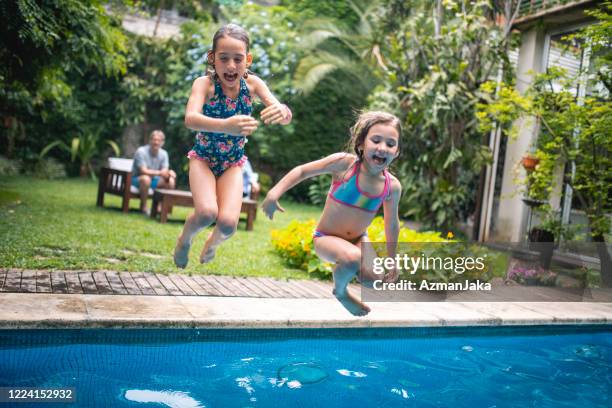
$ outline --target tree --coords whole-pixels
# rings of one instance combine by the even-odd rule
[[[339,3],[350,7],[357,19],[346,18],[347,22],[324,14],[306,20],[302,28],[303,40],[300,46],[305,50],[299,62],[296,72],[296,87],[307,94],[313,91],[316,86],[326,77],[337,71],[349,77],[345,84],[347,88],[358,86],[365,94],[369,94],[378,82],[375,72],[376,68],[386,68],[382,59],[381,50],[383,40],[377,27],[377,19],[382,14],[380,1],[374,1],[365,6],[361,6],[350,0]]]
[[[405,191],[400,208],[403,216],[412,216],[435,228],[450,229],[474,211],[475,195],[479,175],[483,167],[491,158],[491,153],[478,126],[475,114],[476,104],[483,100],[478,88],[507,64],[507,46],[510,40],[512,19],[516,16],[517,2],[467,1],[442,0],[405,2],[398,0],[389,0],[383,29],[387,34],[385,86],[371,98],[373,106],[385,105],[403,118],[405,142],[409,144],[399,161],[398,173]]]
[[[0,66],[0,115],[18,131],[5,130],[2,136],[8,140],[7,146],[14,146],[15,138],[22,133],[24,139],[31,122],[44,121],[47,107],[68,98],[74,90],[66,78],[71,71],[81,73],[94,68],[100,75],[111,76],[125,72],[125,38],[116,22],[105,12],[101,1],[55,0],[40,2],[29,0],[0,2],[0,18],[3,22],[0,28],[0,57],[3,62]]]

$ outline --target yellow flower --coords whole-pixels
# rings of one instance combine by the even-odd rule
[[[454,235],[450,230],[447,234],[447,239],[453,239],[454,237]]]

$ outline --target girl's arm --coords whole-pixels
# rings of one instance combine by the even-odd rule
[[[391,176],[391,189],[390,196],[383,202],[385,233],[387,249],[387,256],[391,258],[395,258],[397,249],[397,245],[400,229],[400,222],[398,214],[398,210],[401,193],[401,184],[395,177]],[[384,281],[387,282],[395,282],[399,276],[397,269],[394,269],[385,276]]]
[[[196,79],[193,84],[191,94],[186,106],[185,121],[185,126],[193,130],[247,136],[253,133],[257,127],[257,121],[252,117],[244,115],[235,115],[227,119],[213,118],[204,115],[202,111],[204,105],[208,100],[210,96],[208,91],[211,85],[211,80],[207,75]]]
[[[286,125],[290,123],[292,119],[292,113],[288,106],[280,103],[276,97],[271,92],[263,80],[256,76],[253,76],[253,80],[255,85],[254,92],[262,101],[266,107],[261,113],[261,118],[265,124],[277,124]]]
[[[345,172],[354,161],[354,156],[346,153],[336,153],[319,160],[300,165],[294,168],[281,179],[268,193],[262,205],[264,212],[271,220],[276,209],[284,213],[284,209],[279,205],[278,201],[283,194],[290,189],[304,180],[321,174]]]

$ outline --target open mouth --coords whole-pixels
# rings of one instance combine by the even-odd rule
[[[376,154],[372,156],[372,158],[373,162],[378,165],[383,165],[386,163],[386,159],[384,156],[380,156]]]
[[[226,81],[231,82],[235,81],[237,79],[238,75],[237,73],[229,74],[230,73],[225,73],[223,76]]]

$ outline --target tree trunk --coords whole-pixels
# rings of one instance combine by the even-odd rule
[[[597,234],[599,235],[593,236],[593,240],[596,246],[600,261],[600,271],[601,283],[602,287],[612,287],[612,256],[608,247],[602,234]]]
[[[25,127],[21,121],[15,116],[4,116],[4,127],[6,128],[7,140],[8,142],[5,149],[5,155],[8,159],[12,159],[16,146],[18,140],[25,140]]]
[[[87,177],[88,173],[88,166],[86,163],[82,163],[80,166],[80,173],[79,173],[81,178],[83,178]]]
[[[153,32],[153,37],[156,37],[159,26],[161,20],[161,16],[162,10],[164,6],[164,0],[161,0],[159,4],[157,9],[157,13],[156,20]]]

